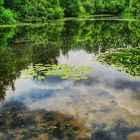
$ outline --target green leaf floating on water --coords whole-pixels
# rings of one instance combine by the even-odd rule
[[[135,77],[140,77],[140,47],[136,47],[138,48],[129,48],[117,49],[110,52],[106,52],[106,53],[100,55],[98,58],[99,61],[105,63],[109,65],[113,65],[118,68],[121,68],[121,70],[124,70],[132,76]]]
[[[27,69],[23,70],[23,72],[25,75],[24,79],[27,79],[33,76],[37,77],[39,80],[43,80],[48,76],[58,76],[62,79],[74,78],[72,79],[77,80],[87,80],[88,78],[87,74],[88,75],[92,68],[90,67],[79,67],[63,64],[56,65],[44,64],[46,65],[40,64],[36,64],[33,66],[31,66]]]
[[[46,76],[37,76],[39,80],[43,80],[45,77]]]

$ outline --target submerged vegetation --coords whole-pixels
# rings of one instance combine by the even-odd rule
[[[92,67],[79,67],[79,68],[75,66],[72,66],[64,64],[54,65],[47,64],[45,65],[41,64],[37,64],[33,66],[28,67],[30,68],[28,69],[23,70],[23,71],[25,74],[25,79],[30,77],[33,76],[37,77],[38,79],[43,80],[48,76],[58,76],[62,78],[60,79],[66,79],[72,77],[73,77],[74,80],[86,80],[89,78],[85,75],[89,74],[89,72],[91,68]]]
[[[14,100],[12,101],[6,102],[0,109],[0,131],[1,129],[0,135],[0,139],[2,140],[7,139],[5,140],[12,139],[21,139],[42,140],[48,140],[55,139],[59,140],[66,139],[64,140],[73,139],[87,139],[90,137],[90,133],[89,129],[85,127],[81,119],[77,119],[73,117],[68,114],[63,114],[59,112],[49,111],[39,109],[34,111],[29,109],[24,103]]]
[[[125,15],[130,14],[128,15],[135,14],[140,14],[140,4],[139,0],[22,0],[24,1],[18,0],[0,0],[0,24],[7,24],[23,22],[44,22],[49,19],[49,20],[62,18],[65,17],[77,17],[93,15],[100,14],[114,14],[121,15],[119,14]]]
[[[140,77],[140,48],[126,48],[124,49],[117,49],[113,51],[105,53],[101,55],[100,55],[98,59],[101,61],[110,65],[116,65],[114,66],[119,67],[123,68],[126,72],[130,73],[132,76],[136,76]]]

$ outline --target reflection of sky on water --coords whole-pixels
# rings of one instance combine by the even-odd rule
[[[107,67],[96,62],[91,61],[91,55],[85,53],[84,51],[76,52],[71,51],[66,58],[62,54],[59,58],[59,63],[75,65],[84,66],[93,66],[93,70],[90,74],[88,80],[78,81],[72,81],[71,79],[63,80],[57,77],[50,77],[43,81],[40,81],[36,79],[23,80],[22,78],[16,80],[15,85],[16,89],[14,92],[10,90],[5,94],[7,94],[6,99],[9,100],[18,100],[22,102],[26,105],[32,110],[41,109],[45,109],[48,111],[58,111],[61,113],[66,113],[72,115],[76,118],[80,118],[84,121],[87,126],[91,126],[95,129],[100,129],[109,130],[113,128],[120,123],[123,127],[132,128],[140,128],[140,83],[140,79],[129,79],[125,74],[115,70],[112,68]]]

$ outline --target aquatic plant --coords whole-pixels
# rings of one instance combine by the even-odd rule
[[[140,74],[140,49],[139,47],[137,48],[131,48],[117,49],[111,52],[109,52],[102,54],[98,57],[98,60],[102,62],[110,65],[114,64],[115,66],[120,67],[133,76],[138,76],[139,78]]]
[[[88,75],[91,69],[91,67],[80,67],[72,66],[65,64],[52,65],[50,64],[42,65],[44,64],[36,64],[32,66],[31,66],[24,70],[23,71],[23,72],[25,75],[24,79],[26,79],[32,76],[34,76],[38,78],[39,80],[43,80],[48,76],[57,76],[61,78],[62,79],[67,79],[72,77],[75,80],[86,80],[88,79],[87,75]]]

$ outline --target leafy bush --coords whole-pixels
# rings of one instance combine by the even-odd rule
[[[64,9],[64,13],[65,17],[78,17],[84,15],[86,12],[82,4],[81,0],[60,0],[60,4],[63,9]]]
[[[16,23],[16,21],[14,17],[14,13],[9,9],[6,9],[2,7],[0,7],[0,23]]]
[[[127,4],[122,14],[140,14],[140,2],[137,1],[139,0],[132,0],[134,1],[131,0],[127,3],[125,4]]]
[[[132,14],[135,13],[136,9],[136,8],[131,7],[127,7],[127,9],[126,7],[122,13],[122,15]]]
[[[93,15],[95,11],[94,2],[93,0],[82,0],[83,6],[85,8],[86,12],[90,14],[91,15],[92,13]]]
[[[95,2],[95,7],[97,15],[98,14],[117,14],[121,12],[121,10],[122,12],[125,6],[125,1],[123,0],[99,0]]]
[[[37,21],[41,21],[49,19],[54,19],[63,17],[63,11],[61,7],[60,7],[58,2],[57,1],[57,0],[53,3],[51,1],[41,0],[43,1],[38,0],[34,1],[36,0],[29,0],[31,1],[27,1],[24,5],[21,6],[21,10],[20,14],[21,20],[24,20],[33,22]]]
[[[0,0],[0,6],[4,4],[4,0]]]

